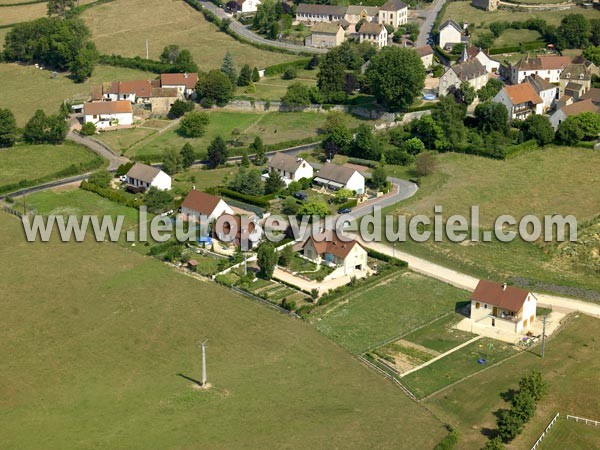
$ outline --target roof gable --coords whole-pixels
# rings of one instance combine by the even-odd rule
[[[326,254],[331,254],[341,259],[345,259],[355,246],[363,247],[355,240],[347,241],[341,241],[335,232],[333,232],[331,240],[316,241],[312,236],[304,243],[303,248],[310,242],[319,255]]]
[[[268,161],[268,167],[272,169],[276,169],[285,171],[293,173],[304,163],[308,164],[301,158],[290,155],[283,153],[277,153]]]
[[[321,178],[339,183],[346,184],[355,173],[359,173],[355,169],[330,163],[325,163],[318,172],[317,176]]]
[[[159,168],[140,163],[136,163],[130,169],[127,173],[127,177],[143,181],[149,184],[152,182],[161,171]]]
[[[206,216],[211,216],[222,199],[220,197],[209,194],[193,189],[188,193],[181,206]]]
[[[441,31],[449,27],[454,29],[460,33],[462,34],[463,30],[457,23],[452,20],[447,20],[440,26],[439,30]]]
[[[513,105],[529,102],[536,104],[543,103],[543,101],[537,93],[531,84],[527,82],[524,82],[518,85],[504,86],[503,89],[511,101]]]
[[[485,280],[480,280],[475,290],[472,295],[472,300],[475,301],[488,304],[502,308],[510,311],[517,312],[521,310],[531,292],[526,290],[500,283],[493,282]]]
[[[90,102],[84,103],[84,115],[114,114],[123,113],[132,113],[131,103],[127,100],[121,100],[117,101],[110,101]]]

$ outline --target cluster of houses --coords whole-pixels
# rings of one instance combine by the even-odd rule
[[[359,42],[369,42],[380,48],[388,45],[389,39],[387,26],[396,29],[400,26],[406,24],[408,20],[408,6],[400,0],[388,0],[382,7],[356,5],[344,6],[302,3],[297,6],[295,18],[296,22],[311,26],[311,34],[304,43],[308,46],[323,48],[330,48],[340,45],[347,39],[353,39]]]
[[[194,97],[198,74],[194,73],[166,73],[160,75],[160,78],[153,80],[118,81],[105,83],[92,87],[90,101],[83,104],[82,109],[83,123],[92,123],[100,130],[105,130],[130,127],[133,123],[133,118],[136,108],[148,111],[152,114],[158,116],[165,116],[173,104],[178,99],[189,99]]]

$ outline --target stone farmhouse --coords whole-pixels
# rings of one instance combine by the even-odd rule
[[[359,43],[368,42],[374,45],[379,48],[382,48],[388,45],[388,34],[387,30],[385,26],[379,23],[364,23],[360,28],[358,32],[359,38]]]
[[[332,48],[342,44],[345,40],[345,31],[340,22],[335,22],[331,23],[325,22],[320,22],[313,25],[311,37],[306,40],[305,45],[307,46],[319,48]]]
[[[448,95],[453,89],[459,88],[462,82],[468,82],[476,91],[482,88],[487,82],[488,78],[488,74],[484,66],[476,59],[471,59],[457,64],[446,70],[446,72],[440,77],[439,90],[439,95],[442,96]]]

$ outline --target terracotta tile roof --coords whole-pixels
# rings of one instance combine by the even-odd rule
[[[92,102],[88,102],[84,103],[84,115],[116,114],[119,113],[132,113],[131,103],[126,100],[121,100],[119,101],[110,101]]]
[[[485,303],[505,309],[509,311],[518,312],[521,310],[530,293],[526,290],[499,283],[484,280],[480,280],[472,296],[473,301]]]
[[[268,161],[268,167],[274,169],[283,170],[287,172],[294,172],[304,163],[308,164],[301,158],[283,153],[277,153]]]
[[[184,86],[188,89],[195,89],[196,85],[198,81],[198,73],[166,73],[160,75],[160,80],[161,86]]]
[[[506,86],[503,88],[507,94],[511,101],[513,105],[529,102],[536,104],[543,103],[543,101],[530,83],[524,82],[517,85]]]
[[[103,94],[103,92],[102,85],[95,85],[91,87],[91,101],[98,101],[102,100]]]
[[[151,98],[163,98],[165,97],[170,98],[174,98],[178,97],[178,92],[177,88],[166,88],[154,87],[151,91]]]
[[[571,63],[571,58],[567,56],[549,55],[543,55],[532,57],[528,55],[519,61],[516,66],[520,71],[529,70],[561,70]]]
[[[138,97],[150,97],[150,94],[152,86],[150,80],[136,80],[132,81],[117,81],[113,82],[108,86],[105,85],[103,90],[105,94],[117,94],[121,95],[126,94],[134,94]]]
[[[580,97],[581,100],[585,100],[590,99],[595,103],[600,103],[600,88],[591,88],[591,89]]]
[[[579,101],[569,105],[563,107],[561,110],[566,117],[580,114],[586,112],[594,112],[599,113],[600,109],[598,106],[593,103],[591,99],[587,99],[585,100]]]
[[[360,27],[359,32],[361,34],[367,34],[378,35],[385,29],[383,25],[379,23],[365,23]]]
[[[191,190],[183,201],[181,206],[197,212],[202,215],[211,216],[215,209],[222,199],[220,197],[212,195],[196,190]]]
[[[157,167],[139,163],[135,163],[130,169],[127,173],[127,177],[143,181],[147,183],[151,183],[161,170]]]
[[[345,242],[339,239],[337,233],[333,232],[331,241],[327,241],[325,240],[318,242],[311,236],[304,244],[303,248],[311,241],[318,254],[321,255],[328,253],[344,260],[356,245],[363,247],[355,240]]]

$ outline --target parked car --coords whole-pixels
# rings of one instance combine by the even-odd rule
[[[306,193],[302,192],[296,192],[294,195],[295,198],[299,200],[304,201],[308,199],[308,195]]]
[[[342,208],[337,211],[339,215],[340,214],[349,214],[351,212],[351,208]]]

